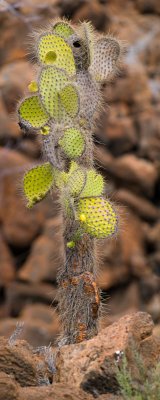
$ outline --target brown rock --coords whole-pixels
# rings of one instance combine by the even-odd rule
[[[7,245],[4,240],[3,236],[0,233],[0,279],[1,285],[5,285],[8,282],[13,280],[15,276],[15,270],[14,261],[10,251]]]
[[[80,344],[75,345],[65,346],[60,350],[57,359],[57,371],[56,378],[58,382],[69,384],[75,387],[80,387],[90,393],[98,395],[108,393],[116,394],[118,391],[118,386],[115,374],[115,353],[118,351],[125,351],[127,355],[129,364],[129,368],[133,369],[134,374],[134,366],[131,342],[134,340],[139,351],[144,360],[145,366],[151,368],[158,360],[160,348],[160,340],[152,335],[153,325],[152,318],[147,314],[142,312],[138,312],[133,314],[124,316],[117,322],[100,332],[98,336],[88,341],[85,341]]]
[[[119,231],[116,240],[113,238],[109,240],[106,240],[99,244],[97,244],[97,256],[99,268],[98,275],[98,284],[102,290],[107,290],[119,284],[127,282],[131,274],[131,273],[139,277],[146,275],[148,272],[148,266],[145,258],[144,245],[144,234],[141,223],[138,217],[137,217],[128,210],[121,210],[119,208],[117,212],[120,220],[119,225]]]
[[[159,0],[136,0],[136,5],[139,11],[143,13],[160,13],[160,5]]]
[[[19,396],[18,389],[19,389],[17,384],[13,378],[12,376],[5,374],[7,373],[1,372],[0,373],[0,400],[18,400]]]
[[[150,162],[146,160],[139,158],[132,154],[128,154],[115,158],[106,153],[102,147],[96,151],[96,157],[99,161],[102,166],[105,167],[107,173],[112,174],[115,178],[125,182],[128,186],[133,188],[136,190],[140,191],[148,196],[152,196],[154,192],[155,187],[158,177],[158,173],[155,166]]]
[[[6,292],[6,306],[8,310],[8,315],[19,315],[19,314],[26,305],[27,304],[31,304],[39,302],[48,304],[48,306],[57,304],[56,298],[57,294],[57,289],[52,285],[46,284],[42,284],[30,283],[29,285],[25,283],[19,282],[12,282],[7,285]]]
[[[160,250],[160,221],[159,221],[152,227],[150,227],[150,229],[148,231],[147,237],[149,242],[153,244],[151,245],[154,245],[157,250]]]
[[[59,323],[58,316],[56,310],[48,305],[38,303],[36,304],[28,305],[24,308],[19,320],[12,318],[7,318],[1,321],[0,328],[0,336],[10,337],[16,329],[16,323],[23,320],[24,325],[20,337],[20,339],[26,340],[29,344],[35,348],[41,346],[46,346],[50,344],[55,342],[59,333]]]
[[[93,397],[89,394],[78,388],[76,388],[69,384],[70,385],[54,383],[54,385],[33,388],[20,388],[19,391],[19,398],[18,400],[53,400],[67,400],[65,399],[72,400],[93,400]]]
[[[138,130],[140,134],[139,147],[139,154],[141,157],[148,158],[153,161],[155,160],[159,161],[160,147],[160,136],[159,134],[160,130],[159,111],[158,107],[154,107],[154,109],[151,108],[148,110],[136,115],[135,122]],[[150,81],[150,85],[152,89],[153,100],[155,104],[155,100],[156,96],[155,90],[156,92],[156,86],[158,89],[158,83],[154,82],[154,87],[152,81]],[[158,100],[159,98],[159,94],[157,91],[158,95]]]
[[[107,103],[114,102],[116,101],[126,103],[134,108],[134,112],[141,112],[147,108],[148,108],[151,100],[151,90],[148,81],[148,77],[146,73],[145,68],[141,67],[136,67],[135,65],[134,69],[127,67],[124,74],[120,78],[115,80],[111,85],[106,85],[105,96]]]
[[[135,130],[133,126],[132,120],[128,117],[124,117],[115,116],[113,111],[113,115],[111,112],[111,116],[104,121],[104,134],[99,133],[101,138],[101,135],[106,142],[107,146],[111,151],[114,155],[118,155],[122,154],[122,153],[130,150],[136,145],[137,141]],[[102,127],[102,131],[103,133],[103,129]]]
[[[6,109],[9,113],[16,112],[17,102],[23,95],[24,97],[24,91],[26,91],[26,89],[31,80],[33,80],[34,72],[33,65],[26,61],[17,61],[4,66],[1,68],[0,81],[0,87],[2,95],[2,99],[6,108]]]
[[[61,224],[61,218],[57,218],[48,221],[45,228],[44,235],[39,237],[34,243],[30,254],[26,262],[20,270],[18,275],[20,279],[27,280],[37,283],[43,280],[47,281],[52,280],[50,281],[56,280],[57,269],[64,261],[64,253],[62,233],[60,230]]]
[[[12,374],[15,378],[18,383],[23,386],[33,386],[37,385],[38,381],[38,369],[37,367],[40,360],[39,360],[37,356],[33,354],[29,346],[25,341],[21,341],[17,340],[13,345],[10,345],[9,341],[3,338],[0,338],[0,371],[4,372],[7,374]]]
[[[125,189],[121,189],[116,192],[116,200],[117,200],[123,204],[128,206],[134,211],[141,217],[148,221],[155,221],[160,215],[159,209],[157,208],[149,201],[146,198],[133,193]]]
[[[105,5],[101,4],[96,0],[95,0],[91,3],[89,3],[85,1],[84,4],[82,4],[80,9],[74,14],[74,21],[77,22],[84,20],[86,20],[91,21],[97,30],[105,30],[109,21],[109,19],[106,12],[106,8]]]
[[[42,228],[44,220],[43,210],[43,206],[40,204],[35,207],[31,210],[28,210],[25,205],[25,201],[20,194],[19,188],[22,187],[22,183],[23,175],[25,171],[29,166],[33,166],[29,159],[21,155],[17,152],[6,149],[1,149],[0,152],[1,185],[1,194],[0,213],[3,225],[2,228],[4,236],[8,243],[14,246],[21,247],[27,247],[36,236]]]

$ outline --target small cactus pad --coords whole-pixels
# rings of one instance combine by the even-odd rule
[[[66,73],[62,70],[58,69],[54,67],[48,67],[43,69],[40,76],[39,85],[39,89],[42,102],[49,115],[57,120],[61,120],[63,116],[64,112],[64,109],[61,103],[59,96],[59,92],[67,83],[68,79]]]
[[[77,169],[76,169],[70,174],[69,172],[69,178],[67,184],[69,192],[71,196],[76,197],[80,194],[85,184],[86,178],[86,172],[85,170],[80,168],[77,165]]]
[[[27,206],[29,208],[30,208],[37,202],[41,200],[45,197],[47,193],[50,189],[53,184],[53,170],[51,164],[47,162],[47,163],[44,164],[33,168],[27,172],[24,176],[23,185],[24,189],[24,193],[28,201]]]
[[[111,73],[112,74],[116,66],[116,63],[118,59],[120,52],[120,47],[118,41],[114,39],[111,37],[105,37],[100,39],[95,43],[94,52],[94,56],[93,61],[91,65],[90,71],[94,76],[97,81],[105,81],[108,77]]]
[[[83,231],[89,234],[93,237],[100,239],[110,237],[116,232],[117,228],[117,219],[116,214],[110,202],[100,197],[93,198],[91,197],[89,198],[84,198],[79,200],[77,212],[78,212],[79,223],[83,229]]]
[[[72,51],[70,47],[65,41],[62,37],[52,34],[48,33],[42,36],[41,37],[38,46],[38,53],[39,61],[43,64],[51,65],[55,65],[56,67],[64,69],[69,75],[73,75],[76,72],[74,59]]]
[[[84,150],[84,145],[85,145],[83,136],[79,130],[74,128],[67,128],[64,133],[63,138],[59,140],[59,143],[60,145],[63,149],[66,155],[71,159],[81,156]]]
[[[79,108],[79,96],[77,90],[73,85],[69,84],[68,84],[60,91],[59,95],[64,108],[68,115],[72,118],[73,118],[78,114]]]
[[[20,121],[27,127],[38,129],[40,128],[48,122],[49,118],[49,117],[42,105],[40,100],[38,96],[32,96],[27,98],[20,104],[20,106],[18,111],[19,113]]]
[[[59,22],[58,22],[54,25],[53,29],[53,33],[54,33],[64,38],[65,39],[69,38],[73,33],[74,35],[74,30],[72,28],[67,22],[63,21]]]
[[[80,194],[80,197],[85,197],[98,196],[102,195],[104,188],[104,182],[103,177],[99,174],[93,169],[88,171],[87,170],[87,175],[86,182],[84,188]]]

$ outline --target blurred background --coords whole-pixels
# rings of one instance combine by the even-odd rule
[[[106,192],[116,205],[120,219],[120,227],[116,239],[104,241],[98,245],[99,268],[98,273],[98,283],[102,291],[102,306],[101,327],[109,325],[123,315],[132,311],[141,310],[149,312],[156,324],[155,331],[160,336],[160,0],[12,0],[8,1],[0,0],[0,335],[9,336],[14,331],[17,321],[24,321],[22,336],[35,346],[46,345],[56,339],[59,332],[59,325],[56,307],[56,271],[63,259],[63,241],[60,227],[62,222],[57,208],[56,195],[53,202],[49,196],[31,210],[26,209],[21,187],[21,183],[24,171],[42,161],[41,146],[38,137],[31,132],[26,135],[19,129],[16,117],[17,102],[23,97],[28,84],[34,77],[34,67],[29,54],[29,34],[35,28],[45,26],[53,17],[62,16],[70,18],[75,22],[89,19],[98,31],[112,34],[127,43],[127,50],[121,70],[115,80],[104,86],[105,110],[100,117],[94,134],[95,142],[95,156],[96,164],[106,178]]]

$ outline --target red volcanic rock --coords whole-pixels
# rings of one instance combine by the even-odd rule
[[[66,346],[60,349],[56,362],[57,366],[56,380],[61,383],[70,384],[74,387],[80,387],[90,393],[98,395],[110,393],[112,387],[112,393],[116,394],[118,390],[118,385],[116,379],[115,361],[116,351],[125,351],[128,359],[129,367],[134,371],[133,351],[131,343],[134,340],[139,351],[144,360],[145,367],[151,368],[158,361],[160,349],[160,339],[152,335],[153,327],[153,322],[148,313],[138,312],[133,314],[124,316],[118,321],[101,331],[98,336],[88,341],[81,342],[81,344]]]

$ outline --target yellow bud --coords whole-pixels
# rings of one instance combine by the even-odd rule
[[[31,81],[31,82],[28,86],[28,90],[31,92],[37,92],[38,90],[38,86],[36,81]]]
[[[80,214],[79,218],[81,222],[85,222],[86,221],[86,217],[85,214]]]
[[[46,125],[47,126],[42,127],[40,131],[41,134],[44,135],[48,135],[50,131],[50,127]]]
[[[67,247],[70,248],[74,248],[75,246],[75,242],[73,241],[69,241],[71,242],[67,242]]]

